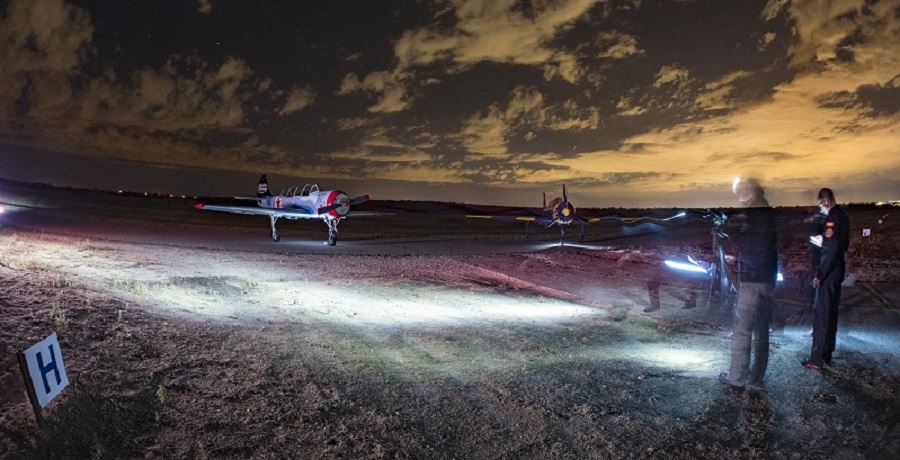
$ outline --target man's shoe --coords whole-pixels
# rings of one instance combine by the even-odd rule
[[[719,381],[726,385],[729,389],[735,392],[742,392],[745,388],[742,386],[733,384],[728,378],[728,374],[726,372],[722,372],[719,376]]]
[[[821,365],[817,364],[810,360],[803,360],[804,361],[801,361],[802,366],[803,366],[810,369],[821,369]]]

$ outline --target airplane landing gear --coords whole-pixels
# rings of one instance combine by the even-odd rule
[[[335,246],[337,242],[338,236],[338,231],[337,227],[340,219],[327,219],[326,222],[328,226],[329,230],[327,244],[330,246]]]
[[[279,217],[279,216],[270,215],[270,221],[272,233],[272,237],[275,242],[279,242],[280,240],[280,236],[276,228],[276,223]]]

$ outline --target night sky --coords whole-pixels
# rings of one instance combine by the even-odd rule
[[[273,189],[312,181],[356,195],[367,193],[378,199],[431,200],[510,205],[537,205],[542,191],[553,197],[568,182],[572,200],[581,207],[694,207],[735,205],[730,182],[738,174],[760,177],[773,205],[813,205],[818,188],[832,186],[840,203],[900,199],[900,0],[707,0],[556,1],[498,0],[171,0],[0,0],[0,178],[78,187],[199,195],[244,195],[254,191],[259,174],[267,173]]]

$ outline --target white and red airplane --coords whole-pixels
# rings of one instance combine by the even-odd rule
[[[331,246],[335,245],[337,241],[337,224],[349,214],[351,207],[369,200],[369,196],[365,195],[350,199],[347,194],[339,190],[320,190],[318,184],[307,184],[301,187],[297,186],[284,189],[280,195],[271,196],[265,174],[262,174],[258,185],[256,197],[235,197],[235,199],[256,201],[259,207],[228,206],[197,204],[196,209],[252,215],[269,215],[274,242],[281,241],[276,228],[276,223],[279,218],[295,219],[321,219],[327,224],[329,231],[327,244]]]

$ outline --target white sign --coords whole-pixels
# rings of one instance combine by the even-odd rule
[[[69,384],[65,371],[57,337],[55,332],[43,340],[23,352],[25,356],[28,369],[40,407],[44,407]]]

